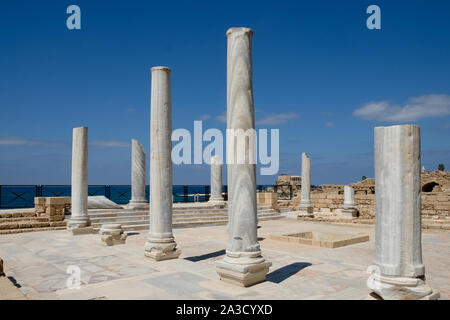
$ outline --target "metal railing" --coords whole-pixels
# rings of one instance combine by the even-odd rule
[[[34,197],[71,197],[71,185],[0,185],[0,208],[30,208],[34,207]],[[125,204],[129,202],[131,198],[131,185],[88,185],[88,196],[103,196],[119,204]],[[173,202],[198,202],[209,201],[210,185],[173,185]],[[256,190],[263,191],[273,185],[258,185]],[[227,186],[223,185],[222,191],[226,201],[227,197]],[[149,199],[149,186],[146,186],[146,198]]]

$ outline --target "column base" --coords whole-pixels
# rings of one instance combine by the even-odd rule
[[[110,246],[120,244],[125,244],[127,238],[127,234],[124,233],[121,224],[103,224],[99,232],[101,236],[101,241],[103,245]]]
[[[227,203],[226,202],[223,198],[210,198],[207,203],[213,205],[218,205],[223,206]]]
[[[216,270],[223,281],[242,287],[247,287],[266,281],[266,276],[272,263],[265,260],[261,255],[260,251],[250,253],[244,252],[231,252],[227,251],[227,255],[220,261],[216,262]]]
[[[351,209],[349,208],[346,209],[344,208],[340,209],[337,209],[336,212],[341,219],[347,219],[349,220],[357,218],[357,210],[352,208]]]
[[[68,229],[77,228],[81,228],[88,227],[92,224],[91,223],[87,214],[85,216],[79,217],[73,217],[71,216],[67,223],[67,227]]]
[[[148,210],[149,208],[149,202],[148,202],[145,200],[132,200],[126,205],[126,209],[139,210]]]
[[[314,217],[313,208],[312,206],[301,206],[301,205],[295,209],[297,210],[293,212],[297,214],[297,217]]]
[[[97,233],[94,229],[94,227],[93,226],[89,226],[87,227],[73,228],[69,228],[67,229],[71,234],[75,236],[78,235],[95,234]]]
[[[371,274],[367,281],[367,287],[372,291],[371,294],[375,299],[386,300],[436,300],[440,298],[440,293],[434,292],[432,288],[425,284],[424,280],[419,278],[405,277],[396,277]]]
[[[149,238],[145,244],[145,256],[150,258],[156,261],[160,261],[178,258],[182,251],[176,248],[176,243],[173,238],[164,238],[160,239],[156,238]]]

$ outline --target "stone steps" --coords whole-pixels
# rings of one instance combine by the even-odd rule
[[[0,229],[0,235],[3,234],[26,233],[25,232],[45,231],[58,230],[65,230],[66,228],[66,221],[61,221],[56,224],[50,224],[50,226],[40,227],[35,226],[33,227],[24,228],[6,229]]]
[[[149,215],[143,215],[141,211],[138,211],[133,214],[127,213],[123,215],[119,213],[114,217],[109,214],[107,216],[99,217],[98,213],[93,219],[90,214],[92,224],[95,230],[99,230],[102,224],[107,223],[118,223],[122,224],[122,228],[126,231],[148,230],[150,221]],[[192,227],[204,225],[219,225],[226,224],[228,220],[228,211],[223,209],[220,213],[214,212],[200,213],[202,214],[182,213],[173,214],[173,228],[188,227]],[[265,220],[283,218],[274,210],[264,209],[258,212],[258,219],[261,221]]]
[[[213,221],[209,221],[199,220],[191,222],[173,222],[173,228],[182,228],[202,226],[206,226],[223,225],[227,223],[228,219],[224,219]],[[122,225],[123,231],[130,231],[149,230],[149,224],[137,224],[135,225]],[[260,221],[273,220],[282,218],[284,217],[275,214],[265,217],[258,217],[259,222]],[[94,230],[99,230],[99,228],[94,227]]]
[[[36,231],[61,230],[66,229],[66,225],[70,216],[66,216],[64,221],[49,221],[48,217],[36,217],[33,210],[2,210],[0,217],[0,234],[18,233]],[[192,227],[206,225],[222,225],[227,223],[228,219],[228,208],[225,206],[220,207],[212,205],[196,205],[177,205],[173,207],[173,228]],[[99,230],[102,224],[109,223],[118,223],[122,224],[124,230],[130,231],[135,230],[148,230],[150,218],[147,210],[111,209],[90,209],[88,213],[95,231]],[[258,205],[258,218],[260,221],[265,220],[283,218],[277,211],[273,210],[269,205]]]
[[[148,218],[150,214],[139,211],[135,212],[129,212],[125,213],[121,212],[117,213],[88,214],[92,222],[97,222],[101,220],[111,222],[111,221],[127,219],[140,218]],[[229,215],[227,210],[220,210],[222,211],[206,212],[197,213],[195,212],[173,212],[173,219],[182,218],[202,217],[225,216]],[[276,211],[270,209],[261,209],[263,210],[258,210],[258,214],[272,213]]]
[[[33,216],[35,217],[22,217],[4,218],[0,218],[0,224],[5,223],[11,223],[28,222],[45,222],[49,221],[48,217],[39,217]]]

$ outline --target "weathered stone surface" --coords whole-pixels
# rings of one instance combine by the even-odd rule
[[[71,234],[75,236],[76,235],[80,235],[93,234],[97,233],[94,229],[94,227],[92,226],[87,226],[87,227],[69,228],[68,229],[68,230]]]
[[[104,245],[109,246],[120,244],[125,244],[127,236],[122,229],[122,228],[121,224],[104,224],[99,231],[99,233],[101,236],[101,240]]]
[[[71,194],[72,200],[72,206],[71,217],[67,224],[68,229],[88,227],[90,226],[90,222],[88,214],[88,137],[88,128],[86,127],[73,128],[72,162],[72,182],[71,180],[72,188]]]
[[[426,299],[436,296],[431,288],[424,283],[425,269],[422,260],[421,234],[420,159],[420,130],[418,126],[412,125],[399,125],[387,127],[375,127],[375,153],[376,225],[375,256],[372,268],[373,272],[367,282],[368,288],[383,299]]]
[[[257,240],[257,214],[256,191],[256,166],[252,161],[253,143],[245,144],[244,148],[234,153],[232,143],[227,138],[227,156],[232,155],[227,162],[229,188],[228,192],[229,220],[228,226],[229,238],[229,245],[226,251],[226,256],[216,264],[216,269],[222,280],[242,286],[249,286],[264,281],[272,262],[268,262],[262,257],[259,244]],[[227,128],[232,131],[243,130],[254,130],[255,125],[252,81],[251,42],[253,31],[248,28],[230,28],[226,33],[228,41],[227,66]],[[243,159],[238,159],[244,155]]]
[[[275,240],[315,246],[321,247],[332,248],[336,248],[353,244],[362,242],[366,242],[370,239],[369,235],[365,234],[361,234],[333,233],[325,232],[312,231],[308,232],[304,232],[282,235],[270,235],[269,238]]]
[[[278,210],[278,206],[277,199],[278,201],[278,196],[276,192],[257,192],[257,204],[268,205],[272,207],[273,209]]]
[[[89,196],[88,199],[88,208],[91,209],[122,209],[122,207],[104,196]]]
[[[291,218],[304,217],[314,217],[313,208],[310,196],[311,192],[310,173],[310,159],[308,155],[304,152],[302,155],[302,165],[301,194],[301,198],[299,206],[292,211],[287,214],[287,217]]]
[[[350,209],[352,208],[347,209],[343,208],[338,208],[340,209],[335,209],[336,214],[342,219],[356,219],[357,217],[357,210],[355,209]]]
[[[298,207],[305,208],[310,208],[311,206],[310,191],[311,193],[310,170],[310,159],[308,155],[304,152],[302,154],[302,170],[301,197],[300,206]]]
[[[355,199],[355,195],[354,190],[353,188],[349,186],[345,186],[344,189],[344,199],[343,208],[346,209],[354,209],[356,208]]]
[[[210,170],[211,180],[211,196],[209,200],[209,203],[214,204],[224,204],[225,202],[222,195],[222,163],[219,156],[213,156],[211,159],[211,166]]]
[[[166,67],[153,67],[151,70],[152,74],[151,91],[151,122],[150,126],[151,130],[150,161],[150,228],[145,248],[145,255],[157,261],[176,258],[180,255],[181,251],[177,250],[172,231],[172,169],[171,152],[172,114],[170,80],[170,69]]]
[[[71,204],[71,197],[34,197],[36,216],[41,217],[47,217],[51,221],[60,221],[64,220],[66,212],[70,212]]]
[[[131,160],[132,164],[131,168],[132,182],[132,196],[130,201],[127,207],[131,209],[148,209],[149,207],[148,201],[146,199],[146,194],[145,190],[146,186],[146,155],[145,151],[143,147],[136,139],[132,139],[132,153]]]

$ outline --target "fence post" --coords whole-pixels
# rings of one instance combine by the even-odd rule
[[[2,196],[2,189],[1,191],[2,187],[0,184],[0,209],[2,206],[2,199],[1,194]]]
[[[188,186],[186,185],[183,186],[184,198],[184,202],[188,202]]]
[[[105,195],[109,200],[110,198],[110,185],[105,185]]]
[[[210,197],[210,187],[209,185],[205,185],[205,193],[204,191],[205,195],[205,201],[208,201]]]

